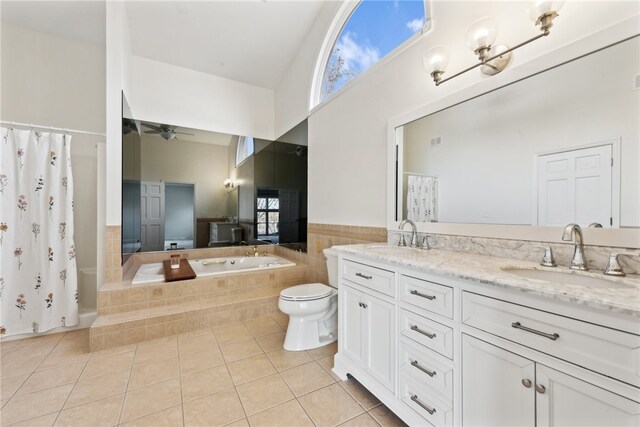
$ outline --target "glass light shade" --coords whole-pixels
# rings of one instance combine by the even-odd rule
[[[533,0],[528,9],[529,16],[534,22],[542,15],[552,12],[557,12],[561,9],[564,4],[564,0]]]
[[[467,39],[469,47],[474,51],[481,47],[490,47],[495,43],[498,31],[498,20],[494,17],[485,17],[472,22],[467,28]]]
[[[449,56],[448,47],[441,45],[432,48],[428,50],[424,53],[423,59],[425,67],[430,73],[434,71],[443,72],[445,71],[449,60]]]

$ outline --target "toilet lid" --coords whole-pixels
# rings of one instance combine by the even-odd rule
[[[332,288],[320,283],[312,283],[310,284],[306,284],[294,286],[281,291],[280,296],[284,299],[288,300],[301,301],[319,299],[331,295],[333,288]]]

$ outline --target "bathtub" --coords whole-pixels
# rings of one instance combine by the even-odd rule
[[[198,278],[203,277],[220,275],[237,272],[246,272],[269,269],[288,267],[292,267],[297,264],[283,258],[275,256],[264,256],[252,257],[233,256],[229,257],[224,257],[192,260],[188,260],[195,273]],[[164,269],[162,263],[141,264],[132,281],[132,285],[136,285],[160,282],[164,282]]]

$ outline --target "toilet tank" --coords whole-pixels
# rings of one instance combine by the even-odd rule
[[[339,287],[338,286],[338,253],[335,249],[331,248],[327,248],[323,250],[327,263],[327,268],[329,281],[329,285],[335,288]]]

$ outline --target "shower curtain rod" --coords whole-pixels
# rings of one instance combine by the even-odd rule
[[[102,133],[87,131],[56,127],[48,126],[43,126],[31,124],[15,122],[4,121],[0,121],[0,124],[4,124],[6,125],[24,127],[31,128],[35,128],[53,131],[65,132],[85,135],[100,136],[104,137],[107,135],[104,133]]]

